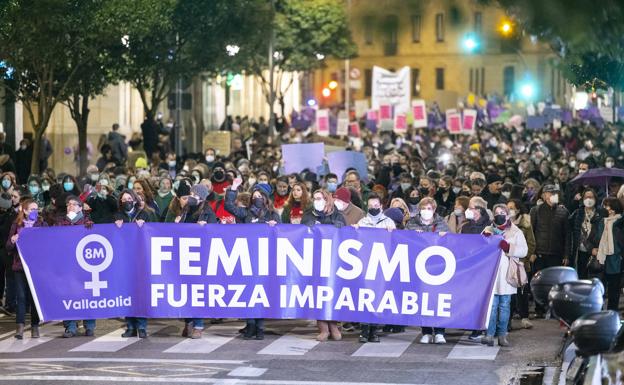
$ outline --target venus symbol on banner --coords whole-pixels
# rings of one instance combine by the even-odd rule
[[[108,288],[108,281],[100,280],[99,274],[105,270],[111,265],[113,258],[113,249],[111,243],[103,236],[96,234],[92,234],[84,237],[79,241],[76,247],[76,259],[80,267],[84,270],[91,273],[91,281],[84,282],[84,288],[88,290],[92,290],[92,294],[95,298],[100,296],[100,290]],[[87,248],[88,244],[99,243],[103,249],[93,247]],[[92,264],[87,261],[95,259],[102,259],[102,262],[98,264]]]

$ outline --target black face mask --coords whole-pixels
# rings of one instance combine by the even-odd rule
[[[506,215],[495,215],[494,218],[494,222],[497,226],[501,226],[505,224],[507,221]]]
[[[254,198],[253,201],[254,208],[255,207],[259,209],[264,207],[264,199],[262,198]]]
[[[420,198],[418,197],[409,197],[408,199],[408,203],[414,205],[418,204],[420,202]]]
[[[124,211],[129,212],[134,208],[134,202],[125,202],[124,201],[123,206]]]
[[[372,208],[368,210],[368,213],[372,216],[376,216],[380,214],[381,210],[380,208]]]
[[[424,196],[427,196],[428,195],[430,190],[428,189],[430,188],[420,187],[419,190],[420,194]]]
[[[219,170],[216,170],[213,175],[215,180],[218,181],[223,181],[225,177],[225,173],[223,171]]]

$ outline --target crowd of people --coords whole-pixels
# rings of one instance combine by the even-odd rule
[[[26,313],[30,305],[31,335],[39,337],[37,313],[32,303],[28,284],[15,246],[21,230],[26,227],[82,225],[134,223],[139,226],[146,222],[239,224],[248,223],[354,226],[421,232],[500,235],[501,258],[495,284],[490,321],[487,330],[471,331],[470,340],[493,346],[496,337],[500,346],[507,346],[512,317],[517,316],[521,328],[533,328],[531,317],[543,317],[545,310],[536,304],[532,316],[530,291],[526,284],[517,287],[505,277],[509,263],[522,263],[529,278],[543,267],[566,265],[576,268],[581,279],[597,275],[605,282],[608,309],[618,309],[624,245],[623,181],[613,177],[606,186],[570,182],[574,177],[597,167],[613,168],[624,164],[624,137],[611,125],[600,129],[584,121],[545,130],[526,130],[522,125],[510,126],[490,124],[479,127],[477,136],[452,135],[441,129],[409,129],[408,134],[399,136],[390,131],[371,132],[362,126],[361,137],[345,143],[346,148],[364,153],[369,163],[367,176],[350,169],[338,176],[329,169],[322,176],[311,169],[285,175],[280,144],[313,142],[321,139],[309,132],[282,125],[278,136],[274,137],[256,123],[236,118],[225,128],[232,131],[232,153],[220,155],[214,148],[180,157],[167,146],[135,159],[127,152],[142,152],[140,136],[127,141],[118,131],[117,124],[99,149],[103,156],[81,177],[46,169],[39,175],[29,175],[23,184],[12,170],[0,174],[0,252],[3,260],[0,287],[4,288],[4,311],[15,315],[17,325],[16,338],[23,338]],[[378,342],[380,333],[403,333],[404,326],[342,323],[338,320],[318,320],[318,340],[341,340],[342,332],[360,329],[359,342]],[[264,339],[264,319],[249,319],[241,334],[244,339]],[[147,319],[128,317],[125,337],[147,337]],[[421,343],[445,343],[445,329],[423,325]],[[202,338],[204,319],[184,319],[183,337]],[[78,322],[66,320],[64,337],[71,338],[78,334]],[[95,335],[96,320],[84,320],[85,336]],[[167,136],[158,142],[167,143]]]

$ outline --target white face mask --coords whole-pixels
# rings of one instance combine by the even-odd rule
[[[554,205],[555,205],[559,203],[559,196],[555,194],[550,197],[550,203]]]
[[[78,214],[72,211],[68,211],[67,213],[67,217],[71,220],[69,221],[73,221],[74,219],[77,215]]]
[[[579,175],[583,174],[588,170],[579,170],[578,173]]]
[[[336,200],[334,202],[335,207],[340,211],[344,211],[348,205],[344,203],[344,202]]]
[[[314,200],[314,207],[316,211],[320,211],[319,212],[324,210],[326,205],[326,201],[324,200]]]
[[[606,168],[612,168],[614,166],[613,162],[606,162],[605,164]]]
[[[248,181],[249,186],[251,186],[255,184],[256,183],[256,179],[254,178],[249,178]]]
[[[474,211],[470,209],[469,209],[465,211],[465,216],[467,220],[473,220],[474,218]]]
[[[433,218],[434,214],[433,210],[425,209],[426,210],[421,210],[420,213],[421,217],[425,220],[429,220]]]
[[[595,200],[590,198],[586,199],[584,199],[583,202],[584,206],[590,208],[594,207],[595,203]]]
[[[509,209],[509,216],[511,219],[515,219],[517,214],[516,210],[511,209],[510,211]]]
[[[206,162],[210,163],[214,161],[215,159],[216,158],[212,155],[208,155],[205,157],[206,161]]]
[[[460,216],[465,213],[464,212],[462,209],[458,208],[454,210],[454,215],[456,216]]]
[[[503,192],[500,194],[505,197],[507,199],[509,199],[511,195],[511,192],[507,191]]]

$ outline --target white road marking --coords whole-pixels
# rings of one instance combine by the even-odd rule
[[[70,352],[116,352],[141,340],[138,337],[124,338],[120,335],[127,329],[123,328],[120,328],[100,337],[71,349]],[[166,325],[159,325],[153,326],[147,331],[154,333],[167,327]]]
[[[351,355],[358,357],[400,357],[420,334],[420,332],[413,330],[407,330],[405,333],[388,334],[380,338],[380,343],[365,343],[355,352]]]
[[[26,328],[24,334],[24,339],[19,340],[12,337],[0,341],[0,353],[20,353],[39,345],[51,341],[55,336],[59,336],[61,331],[60,329],[55,327],[58,323],[49,323],[40,326],[40,338],[30,338],[30,327]],[[6,333],[2,335],[3,337],[16,334],[13,330],[12,332]]]
[[[238,330],[242,326],[238,325],[233,326],[214,326],[204,330],[204,333],[201,339],[193,339],[187,338],[164,351],[164,353],[200,354],[206,354],[210,353],[234,339],[238,334]]]
[[[465,334],[453,348],[446,358],[449,359],[478,360],[495,360],[500,348],[499,346],[490,347],[482,344],[479,342],[473,342],[467,339],[469,338]]]
[[[268,370],[265,368],[243,367],[238,367],[228,373],[228,376],[245,377],[258,377],[265,373]]]
[[[192,359],[153,359],[131,358],[114,358],[100,357],[96,358],[84,357],[68,357],[64,358],[60,357],[55,357],[53,358],[10,358],[4,359],[0,358],[0,363],[19,363],[23,362],[30,363],[74,362],[94,362],[98,363],[102,362],[111,363],[158,363],[165,364],[169,363],[174,364],[224,364],[241,365],[246,363],[248,361],[242,360],[214,360]]]
[[[258,352],[258,354],[269,355],[304,355],[320,343],[316,339],[317,332],[312,330],[309,328],[303,328],[299,327],[293,329],[291,332],[279,338]],[[306,333],[301,335],[292,334],[290,333]]]

